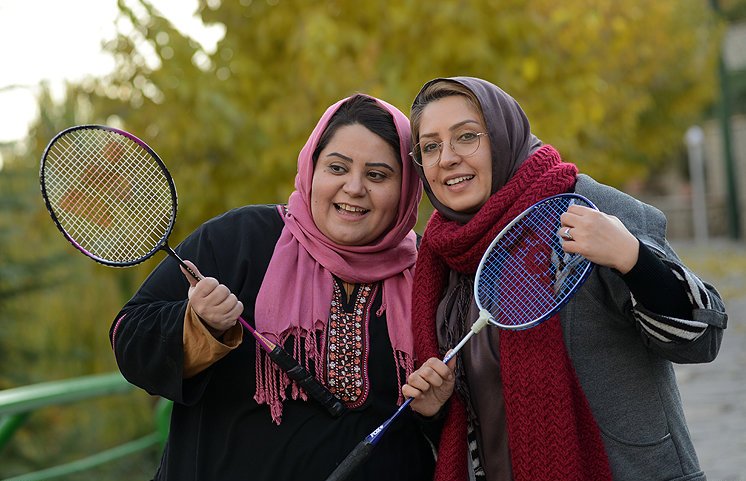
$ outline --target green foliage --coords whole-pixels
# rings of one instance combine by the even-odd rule
[[[117,72],[97,85],[95,105],[95,117],[107,119],[114,114],[130,129],[155,147],[175,176],[183,209],[174,237],[179,238],[206,218],[243,203],[283,202],[292,189],[297,154],[324,108],[341,97],[360,91],[382,97],[405,111],[422,83],[436,76],[471,75],[490,79],[517,98],[529,115],[535,133],[597,179],[616,186],[630,180],[644,180],[651,172],[680,155],[683,134],[713,99],[720,28],[706,2],[691,0],[629,0],[577,0],[562,2],[543,0],[460,2],[437,0],[426,3],[410,1],[396,3],[343,0],[315,2],[296,0],[220,2],[202,0],[199,12],[206,24],[223,24],[226,33],[214,53],[208,53],[155,12],[146,0],[133,5],[120,0],[122,15],[134,25],[134,32],[117,38],[109,47],[118,60]]]
[[[119,307],[134,290],[127,271],[116,272],[87,260],[68,243],[50,220],[40,194],[38,161],[45,145],[57,131],[71,124],[88,122],[84,96],[79,96],[76,88],[70,87],[66,101],[57,106],[46,92],[40,96],[40,118],[27,143],[3,152],[3,167],[0,171],[0,389],[115,370],[115,365],[107,337],[109,325]],[[47,409],[33,414],[28,423],[17,432],[10,444],[0,454],[0,478],[71,461],[153,431],[150,397],[140,391],[124,397],[90,402],[61,409]],[[154,458],[148,471],[153,472]]]
[[[493,81],[515,97],[528,113],[535,133],[597,179],[616,186],[628,181],[643,181],[663,165],[679,160],[684,131],[707,109],[717,91],[715,75],[722,28],[707,2],[696,0],[487,0],[475,2],[447,0],[384,2],[369,0],[243,0],[228,2],[201,0],[198,12],[206,24],[223,24],[226,33],[212,53],[178,31],[144,0],[119,0],[122,32],[107,45],[118,65],[111,75],[69,86],[64,102],[54,102],[47,91],[39,97],[41,115],[24,147],[4,161],[0,184],[0,388],[116,369],[107,334],[113,316],[156,262],[152,260],[136,268],[117,270],[100,266],[78,254],[62,237],[48,218],[38,193],[37,164],[47,142],[59,131],[73,124],[100,123],[123,127],[149,143],[165,161],[178,186],[180,209],[171,244],[175,244],[205,219],[242,204],[284,202],[292,190],[297,156],[318,118],[332,102],[358,91],[378,96],[406,111],[422,83],[439,76],[472,75]],[[128,404],[131,410],[103,406],[88,418],[54,412],[42,415],[11,449],[13,462],[41,463],[40,459],[63,457],[65,453],[38,446],[37,429],[51,433],[59,446],[71,446],[99,421],[103,427],[100,439],[119,439],[150,430],[148,396],[142,395]],[[126,433],[104,422],[113,413],[132,422]],[[731,16],[741,11],[743,0],[720,0]],[[421,211],[426,214],[432,209],[425,200]],[[7,452],[0,465],[9,466]]]
[[[717,10],[726,19],[731,22],[737,22],[746,20],[746,0],[709,0],[710,5]]]
[[[13,319],[29,320],[24,305],[34,296],[43,295],[49,288],[64,280],[64,275],[59,267],[63,260],[56,251],[45,249],[42,236],[34,228],[42,217],[44,208],[39,202],[38,171],[34,165],[17,161],[18,151],[9,151],[4,156],[3,168],[0,172],[0,366],[17,365],[28,352],[29,345],[22,344],[16,348],[10,348],[22,339],[14,328]],[[0,373],[0,389],[28,381],[27,373],[2,369]]]

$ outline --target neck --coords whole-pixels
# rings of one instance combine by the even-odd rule
[[[347,282],[348,281],[342,281],[342,282],[348,301],[351,296],[355,288],[355,284]]]

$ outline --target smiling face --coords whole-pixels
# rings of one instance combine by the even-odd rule
[[[319,154],[314,170],[311,192],[311,213],[316,226],[330,241],[340,245],[363,245],[371,243],[383,235],[393,224],[396,218],[401,194],[402,170],[396,154],[387,142],[360,124],[353,124],[340,127]]]
[[[477,151],[467,156],[457,155],[449,145],[450,140],[456,143],[457,138],[465,132],[478,133],[487,132],[487,128],[478,110],[468,102],[466,98],[460,95],[453,95],[430,102],[423,108],[419,125],[419,136],[420,146],[429,141],[444,142],[441,151],[440,160],[432,165],[424,164],[423,170],[431,191],[441,203],[457,212],[474,213],[488,200],[491,194],[492,178],[492,161],[488,136],[481,139]]]

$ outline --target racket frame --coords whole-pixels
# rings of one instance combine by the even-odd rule
[[[141,263],[153,256],[158,250],[163,250],[180,264],[198,282],[203,278],[189,267],[183,260],[168,244],[168,239],[174,227],[177,213],[178,204],[175,184],[165,164],[151,147],[131,133],[112,127],[96,124],[87,124],[70,127],[60,132],[49,142],[43,154],[40,169],[40,188],[47,210],[58,229],[75,248],[88,257],[101,264],[112,267],[130,267]],[[48,198],[45,174],[48,155],[51,149],[60,138],[77,130],[101,130],[121,135],[134,142],[147,151],[156,162],[162,174],[168,182],[172,203],[172,211],[168,226],[153,248],[145,254],[135,259],[121,262],[104,259],[83,248],[61,225]],[[323,406],[332,417],[338,417],[346,412],[347,407],[279,345],[272,342],[251,326],[251,325],[240,316],[236,319],[255,339],[260,347],[264,350],[272,361],[313,398]]]
[[[475,277],[474,290],[474,296],[476,304],[480,311],[480,316],[476,324],[481,320],[483,316],[487,316],[486,322],[501,329],[512,330],[524,330],[535,326],[549,319],[565,306],[588,277],[593,269],[594,264],[584,258],[579,254],[573,254],[573,258],[568,264],[576,265],[580,263],[584,263],[583,271],[578,277],[575,283],[577,287],[564,294],[563,298],[558,301],[553,308],[539,317],[520,324],[505,324],[498,322],[490,312],[483,307],[478,295],[483,269],[494,248],[511,228],[519,222],[540,205],[549,202],[559,199],[570,199],[567,206],[572,205],[572,199],[578,200],[595,210],[599,210],[590,200],[580,194],[572,193],[563,193],[544,198],[526,209],[504,227],[492,241],[481,258]],[[565,240],[560,238],[560,242]]]
[[[173,252],[168,245],[168,239],[174,227],[178,208],[178,199],[175,184],[165,164],[153,149],[142,140],[130,133],[113,127],[96,124],[86,124],[70,127],[58,133],[47,145],[42,156],[39,176],[41,193],[47,210],[56,226],[62,234],[75,248],[88,257],[101,264],[112,267],[130,267],[141,263],[151,257],[159,250],[166,250],[169,254]],[[59,139],[77,130],[100,130],[114,133],[122,136],[134,142],[147,151],[156,162],[169,187],[172,204],[172,211],[168,226],[161,238],[150,251],[136,259],[124,261],[114,261],[102,258],[89,251],[79,244],[64,228],[58,218],[47,194],[47,185],[46,172],[48,155]]]

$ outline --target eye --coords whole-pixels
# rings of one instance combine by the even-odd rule
[[[469,143],[474,142],[477,138],[478,140],[478,135],[476,132],[470,131],[463,131],[458,134],[456,138],[456,141],[460,143]]]
[[[422,153],[426,155],[429,154],[436,152],[439,150],[440,143],[436,142],[427,142],[421,145],[421,149]]]
[[[348,171],[347,170],[345,166],[341,164],[335,163],[333,163],[328,165],[328,169],[331,173],[336,174],[343,174]]]
[[[368,177],[372,180],[378,182],[385,180],[389,176],[385,173],[380,171],[371,171],[369,172],[368,173]]]

